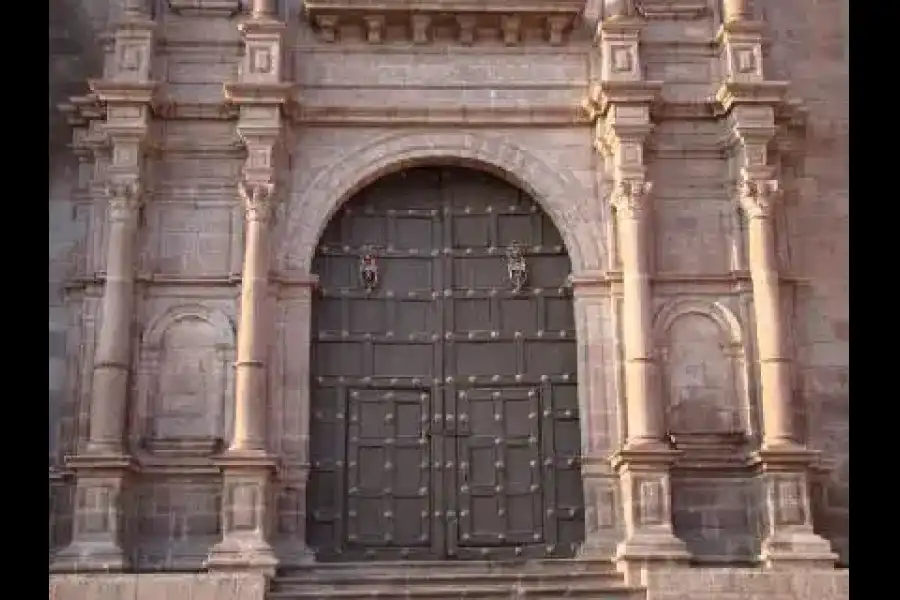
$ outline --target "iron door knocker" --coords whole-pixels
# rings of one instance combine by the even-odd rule
[[[368,251],[363,254],[360,265],[359,270],[360,279],[363,286],[367,292],[373,291],[377,286],[379,282],[379,269],[372,251]]]
[[[517,293],[521,292],[528,280],[528,269],[521,246],[518,243],[514,242],[507,250],[507,262],[508,278],[514,292]]]

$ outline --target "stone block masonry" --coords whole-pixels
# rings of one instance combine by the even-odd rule
[[[387,173],[422,164],[456,164],[489,171],[529,194],[557,227],[572,265],[586,526],[583,556],[618,561],[630,582],[646,588],[648,599],[846,598],[849,572],[825,569],[835,561],[849,566],[848,1],[706,0],[524,0],[492,11],[493,2],[416,3],[380,0],[363,12],[340,0],[64,1],[54,3],[50,26],[50,163],[49,368],[50,558],[55,570],[261,570],[311,561],[305,533],[310,424],[309,383],[315,365],[310,320],[317,291],[313,260],[325,226],[345,201]],[[193,594],[248,600],[266,591],[260,575],[59,575],[50,581],[57,598],[150,598],[195,585]],[[759,570],[728,566],[757,561]]]

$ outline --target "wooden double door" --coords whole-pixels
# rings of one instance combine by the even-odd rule
[[[335,215],[321,239],[314,266],[321,283],[313,305],[310,470],[307,507],[307,541],[321,560],[486,559],[571,556],[584,537],[575,338],[571,292],[566,280],[571,266],[558,231],[536,204],[516,187],[485,173],[458,167],[419,167],[390,175],[362,190]]]

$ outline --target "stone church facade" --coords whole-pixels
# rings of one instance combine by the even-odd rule
[[[132,0],[101,2],[61,2],[51,32],[50,480],[49,555],[51,598],[361,598],[365,597],[594,598],[844,598],[849,596],[848,114],[848,3],[727,0],[372,0]],[[78,54],[78,76],[55,88],[53,70]],[[63,30],[83,48],[54,51],[53,35]],[[70,135],[64,151],[53,135]]]

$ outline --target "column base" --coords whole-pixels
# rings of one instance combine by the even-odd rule
[[[757,452],[755,458],[763,489],[765,535],[762,541],[760,558],[765,567],[782,569],[787,568],[834,568],[838,557],[827,540],[814,532],[812,521],[812,510],[809,488],[809,473],[819,461],[819,453],[799,445],[786,443],[776,446],[767,444]]]
[[[267,538],[270,529],[271,477],[276,467],[276,461],[264,451],[230,449],[214,459],[221,470],[223,478],[222,520],[223,538],[211,551],[205,566],[212,571],[245,572],[274,576],[278,560]]]
[[[763,541],[760,557],[766,567],[775,569],[794,568],[819,568],[830,569],[834,568],[839,558],[827,540],[810,530],[800,531],[781,531]]]
[[[73,512],[72,540],[69,545],[57,551],[50,566],[51,572],[120,572],[130,569],[130,560],[122,542],[125,535],[124,520],[126,481],[134,466],[130,456],[113,453],[86,453],[66,458],[66,464],[75,472],[76,490],[76,500]]]
[[[74,541],[64,548],[56,552],[50,565],[49,569],[51,573],[93,572],[121,572],[129,569],[130,563],[123,548],[113,540],[107,539],[92,541],[82,540]]]
[[[205,566],[211,571],[247,572],[273,576],[276,568],[279,563],[271,547],[259,533],[230,533],[218,544],[211,551]]]
[[[285,548],[286,544],[279,545],[275,552],[281,566],[303,566],[312,564],[316,562],[316,558],[315,554],[302,540],[295,544],[291,544],[289,548]]]
[[[619,478],[612,472],[608,457],[584,456],[581,463],[581,468],[585,513],[585,539],[576,554],[581,558],[611,560],[615,553],[620,531],[620,512],[616,496],[616,490],[619,486]]]
[[[692,557],[684,542],[668,531],[662,531],[658,533],[651,533],[643,532],[621,542],[617,546],[614,561],[619,572],[623,574],[627,585],[642,586],[646,585],[646,575],[649,570],[679,566],[687,566]]]
[[[674,535],[672,528],[669,473],[672,465],[681,453],[665,444],[653,442],[627,445],[612,457],[612,465],[619,475],[625,512],[626,539],[617,545],[614,561],[629,585],[644,585],[646,573],[649,569],[688,563],[692,557],[685,543]]]

